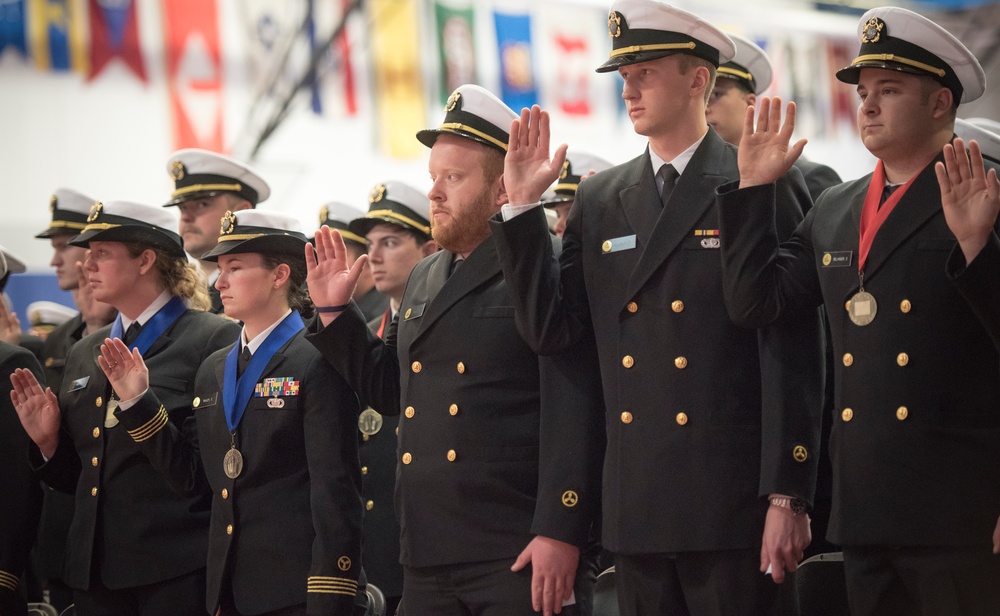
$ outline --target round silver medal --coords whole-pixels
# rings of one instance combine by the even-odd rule
[[[377,434],[380,430],[383,424],[383,419],[381,414],[369,407],[359,415],[358,422],[359,431],[364,434],[370,436]]]
[[[874,297],[870,294],[864,291],[860,291],[850,299],[848,309],[848,314],[851,321],[858,326],[865,326],[871,323],[874,319],[877,313],[877,303]]]
[[[109,429],[114,427],[119,424],[118,418],[114,415],[114,411],[119,407],[119,401],[113,397],[108,400],[106,408],[106,414],[104,423],[105,427]]]
[[[226,452],[223,463],[224,471],[227,477],[231,479],[237,478],[241,473],[243,466],[243,457],[239,450],[232,448]]]

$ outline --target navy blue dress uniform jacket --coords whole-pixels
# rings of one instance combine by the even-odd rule
[[[818,313],[798,320],[785,330],[740,328],[728,318],[723,299],[715,188],[737,177],[736,151],[709,129],[662,211],[648,152],[633,160],[593,176],[580,185],[563,240],[565,247],[558,261],[539,239],[547,232],[542,208],[534,208],[506,222],[492,222],[502,265],[518,311],[519,327],[538,352],[550,353],[594,331],[607,412],[607,444],[603,488],[603,546],[616,553],[643,554],[754,548],[760,545],[768,493],[784,493],[811,501],[815,482],[822,383],[821,333]],[[800,205],[809,199],[797,171],[781,182],[782,198],[775,220],[788,235],[802,216]]]
[[[20,347],[0,342],[0,492],[7,502],[0,510],[0,615],[24,613],[25,608],[19,587],[28,559],[41,505],[41,492],[24,455],[30,439],[23,429],[10,397],[12,387],[9,377],[18,367],[31,370],[40,383],[45,383],[41,367],[32,353]]]
[[[398,415],[382,415],[382,423],[377,433],[368,435],[361,432],[359,424],[357,434],[362,470],[362,496],[365,506],[364,524],[363,559],[367,579],[378,587],[388,597],[401,597],[403,587],[403,570],[399,561],[400,547],[400,531],[393,504],[396,471]],[[391,323],[387,308],[383,315],[369,322],[369,328],[377,335],[381,329],[383,341],[390,331]]]
[[[354,430],[358,408],[356,396],[299,332],[274,354],[266,366],[236,430],[235,444],[245,461],[241,473],[233,480],[224,473],[223,458],[234,442],[226,421],[222,395],[226,357],[233,345],[213,353],[200,367],[189,404],[194,416],[182,429],[171,428],[139,443],[141,449],[179,494],[201,494],[207,483],[213,493],[207,557],[207,611],[214,614],[223,592],[230,592],[240,614],[255,615],[306,603],[308,614],[351,614],[361,568],[361,532],[360,471]],[[154,392],[148,392],[133,408],[118,413],[124,423],[133,430],[154,420],[161,404]]]
[[[369,330],[361,313],[353,304],[328,327],[307,336],[357,391],[362,402],[385,414],[400,414],[395,505],[401,528],[401,561],[405,566],[420,567],[514,559],[536,534],[578,545],[586,543],[599,499],[596,464],[590,453],[600,447],[598,400],[586,405],[565,403],[564,380],[556,374],[571,357],[539,358],[516,332],[514,312],[492,242],[484,241],[449,278],[452,253],[443,250],[420,261],[412,271],[401,304],[398,330],[384,343]]]
[[[58,449],[46,464],[34,444],[31,452],[40,477],[54,488],[76,494],[76,507],[66,550],[65,582],[72,588],[86,590],[94,572],[108,589],[122,589],[166,580],[204,568],[210,500],[208,492],[184,497],[173,491],[123,425],[105,428],[106,405],[111,389],[96,360],[100,346],[110,333],[110,325],[82,339],[70,349],[59,399],[62,421]],[[143,432],[157,431],[168,425],[179,426],[190,416],[196,370],[210,354],[230,343],[239,335],[238,325],[203,311],[187,310],[150,347],[144,357],[150,373],[150,387],[165,408]]]
[[[769,187],[722,191],[722,223],[728,304],[732,315],[741,322],[759,325],[796,310],[825,304],[832,332],[836,381],[831,444],[834,478],[830,540],[843,545],[988,546],[1000,512],[1000,375],[998,289],[997,237],[968,268],[946,223],[932,162],[922,171],[877,232],[865,266],[864,286],[879,305],[873,323],[860,327],[851,322],[845,305],[859,289],[858,260],[859,222],[871,175],[828,190],[789,240],[780,244],[773,230]]]

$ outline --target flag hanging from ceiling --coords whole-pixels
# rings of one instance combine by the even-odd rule
[[[352,116],[357,114],[357,100],[355,79],[351,57],[351,46],[348,34],[348,23],[349,11],[354,0],[341,0],[342,19],[341,30],[335,38],[333,45],[336,52],[335,56],[337,60],[343,85],[345,105],[345,114]]]
[[[531,19],[528,13],[518,14],[495,11],[494,15],[500,64],[501,97],[508,106],[517,111],[524,107],[529,107],[539,101],[535,81],[533,67],[531,29]]]
[[[89,0],[90,36],[90,69],[88,73],[88,81],[96,78],[112,59],[117,57],[145,83],[147,78],[141,51],[138,30],[137,6],[134,0]],[[168,7],[174,5],[172,1],[163,3]]]
[[[174,149],[195,147],[223,153],[223,85],[217,0],[170,0],[163,4],[165,23],[166,73],[174,131]]]
[[[424,102],[420,47],[419,43],[417,6],[415,0],[371,0],[367,3],[371,28],[371,51],[373,60],[375,97],[378,107],[376,127],[381,148],[388,155],[398,158],[413,158],[421,155],[424,149],[414,135],[425,127],[426,117]]]
[[[440,73],[441,77],[439,89],[441,104],[445,104],[453,91],[462,84],[477,83],[474,26],[474,10],[471,3],[456,4],[442,0],[438,0],[435,4]]]
[[[73,70],[86,73],[88,65],[85,44],[85,29],[84,8],[80,0],[30,0],[28,7],[27,18],[31,54],[37,67],[41,70],[51,70],[62,71]]]
[[[24,0],[0,0],[0,56],[7,47],[11,47],[20,53],[22,57],[27,58],[27,42],[25,34],[25,11]]]

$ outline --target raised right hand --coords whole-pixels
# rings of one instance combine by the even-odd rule
[[[138,349],[129,350],[120,338],[108,339],[100,347],[101,354],[98,358],[98,362],[107,377],[109,382],[120,400],[130,400],[144,394],[149,387],[149,381],[148,370]]]
[[[760,111],[755,129],[754,124],[754,106],[749,106],[746,111],[742,138],[738,147],[738,164],[740,176],[740,188],[773,183],[785,173],[801,155],[806,143],[806,139],[801,139],[793,145],[789,145],[794,128],[796,111],[794,102],[789,102],[784,124],[782,124],[780,98],[761,97],[758,101]]]
[[[26,432],[47,459],[53,457],[58,444],[58,435],[61,417],[57,398],[50,388],[43,390],[32,372],[28,370],[19,368],[10,377],[13,388],[10,394],[13,405]]]
[[[348,261],[348,256],[345,244],[339,232],[324,225],[315,235],[315,247],[307,242],[305,249],[305,254],[307,269],[307,287],[314,305],[318,307],[340,306],[349,303],[357,284],[358,279],[368,259],[368,255],[362,255],[352,265]],[[320,318],[325,326],[341,313],[320,313]]]

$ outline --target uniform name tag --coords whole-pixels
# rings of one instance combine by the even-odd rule
[[[86,387],[89,381],[90,376],[86,376],[73,381],[69,390],[67,390],[71,392],[80,390]]]
[[[837,252],[824,252],[822,259],[822,265],[825,267],[849,267],[852,263],[853,251],[839,251]]]
[[[426,303],[421,304],[407,308],[403,314],[403,320],[409,320],[419,318],[424,314]]]
[[[204,397],[196,397],[193,401],[193,408],[203,408],[212,406],[217,405],[220,393],[216,392],[212,394]]]
[[[602,253],[607,254],[622,251],[634,249],[636,248],[636,234],[610,239],[604,241],[601,246]]]

